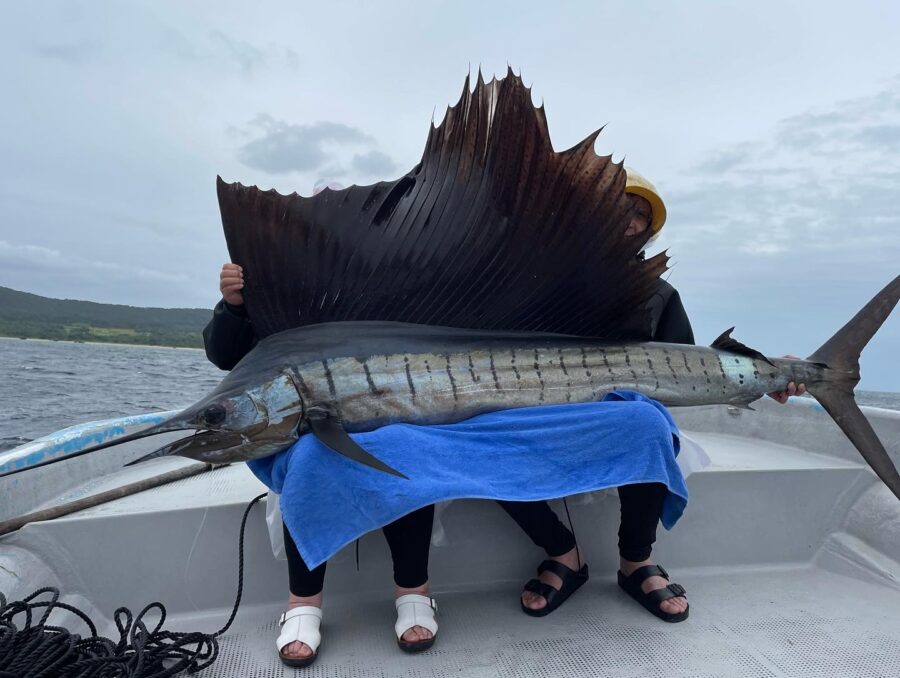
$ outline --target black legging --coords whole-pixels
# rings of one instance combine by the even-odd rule
[[[628,561],[639,562],[649,559],[656,536],[656,529],[662,510],[663,503],[668,490],[664,484],[649,483],[622,486],[618,488],[621,507],[621,519],[619,531],[619,552],[621,557]],[[499,501],[500,506],[510,515],[536,545],[544,549],[549,557],[560,556],[575,548],[575,539],[572,533],[559,519],[546,502],[521,502]]]
[[[428,561],[434,511],[434,506],[428,506],[417,510],[383,527],[383,531],[389,546],[393,560],[394,580],[397,586],[404,588],[415,588],[428,582]],[[290,592],[295,596],[304,597],[314,596],[322,591],[326,568],[326,562],[310,571],[302,558],[286,526],[283,526],[285,546],[288,564]]]

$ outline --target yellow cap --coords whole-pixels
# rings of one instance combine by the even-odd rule
[[[654,185],[644,177],[633,169],[626,167],[626,181],[625,192],[631,194],[637,195],[647,200],[651,206],[651,222],[649,227],[654,234],[658,233],[662,228],[666,220],[667,213],[664,201],[657,191]]]

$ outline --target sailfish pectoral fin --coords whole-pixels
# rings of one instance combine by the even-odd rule
[[[320,442],[333,451],[352,460],[372,468],[407,480],[408,477],[379,460],[354,441],[344,429],[338,417],[331,413],[323,410],[309,410],[307,414],[309,426],[313,434]]]

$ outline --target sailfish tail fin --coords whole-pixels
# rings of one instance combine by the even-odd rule
[[[854,400],[854,389],[860,378],[858,357],[872,337],[888,317],[900,299],[900,275],[887,285],[843,327],[806,360],[824,365],[824,379],[808,385],[808,390],[822,405],[884,483],[900,500],[900,474],[866,418]]]

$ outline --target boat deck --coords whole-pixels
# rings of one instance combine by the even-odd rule
[[[613,579],[596,573],[587,586],[553,614],[541,619],[528,618],[518,610],[516,586],[439,596],[439,640],[433,648],[419,656],[407,656],[397,649],[392,633],[394,617],[390,600],[328,601],[323,626],[323,643],[317,663],[301,672],[284,667],[274,653],[275,619],[282,610],[276,605],[241,613],[237,630],[223,640],[217,664],[198,675],[261,678],[302,675],[312,678],[471,678],[489,676],[516,678],[603,676],[622,678],[730,677],[751,678],[790,677],[895,678],[900,672],[900,593],[812,567],[746,568],[728,571],[681,570],[677,580],[688,589],[692,616],[682,624],[665,624],[646,613],[617,588]]]
[[[286,564],[272,556],[262,502],[252,512],[247,527],[244,599],[233,627],[221,641],[221,658],[200,676],[275,678],[281,676],[377,677],[706,676],[900,676],[900,505],[835,434],[836,428],[806,403],[759,413],[691,412],[679,422],[708,452],[713,464],[687,478],[691,497],[687,512],[671,534],[661,529],[654,555],[688,591],[692,616],[683,624],[669,625],[649,615],[615,586],[618,499],[613,491],[569,499],[574,528],[592,569],[592,580],[564,606],[546,618],[530,618],[520,612],[517,595],[543,556],[493,502],[461,500],[440,507],[431,554],[431,584],[439,605],[440,638],[434,648],[419,656],[406,656],[395,646],[390,559],[380,533],[361,538],[359,571],[352,544],[329,561],[321,656],[314,666],[299,671],[282,666],[275,653],[276,621],[286,599]],[[15,600],[46,584],[60,587],[66,601],[88,612],[105,635],[114,635],[111,613],[122,604],[136,611],[153,601],[163,602],[169,613],[165,627],[173,631],[215,631],[227,620],[237,587],[237,533],[245,505],[265,488],[239,463],[52,521],[30,525],[0,540],[0,589]],[[115,471],[46,502],[55,504],[161,472],[187,461],[170,459]],[[895,462],[900,456],[900,415],[868,411]],[[79,624],[62,619],[58,622],[79,631]]]

